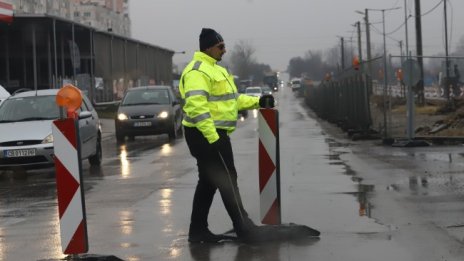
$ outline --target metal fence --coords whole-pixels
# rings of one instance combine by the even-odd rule
[[[399,57],[389,57],[387,64],[387,73],[383,72],[383,57],[371,61],[369,65],[359,70],[349,69],[334,75],[317,85],[311,84],[304,84],[300,96],[304,97],[307,103],[321,118],[338,125],[353,138],[374,137],[393,140],[398,139],[409,138],[408,132],[413,133],[412,137],[464,136],[464,134],[450,132],[464,130],[464,119],[452,122],[452,112],[457,109],[463,97],[464,91],[458,77],[455,72],[448,72],[448,77],[437,71],[436,76],[430,77],[430,71],[425,79],[423,91],[416,85],[412,86],[412,109],[408,113],[407,92],[407,87],[397,73],[401,68],[403,59]],[[445,57],[427,57],[431,59],[437,59],[437,63],[445,63]],[[451,62],[449,66],[452,68],[460,62]],[[449,88],[449,99],[446,95],[445,85]],[[447,57],[451,61],[456,61],[457,57]],[[424,105],[420,103],[421,96],[425,99]],[[449,132],[440,132],[446,128]]]
[[[357,134],[362,135],[366,135],[372,133],[372,121],[370,113],[369,100],[369,91],[370,87],[368,84],[369,80],[366,80],[366,75],[353,70],[345,72],[344,74],[339,76],[337,80],[324,80],[318,86],[305,84],[301,87],[305,89],[304,95],[306,102],[320,117],[336,124],[351,135]]]

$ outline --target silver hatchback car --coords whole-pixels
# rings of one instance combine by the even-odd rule
[[[55,101],[58,89],[50,89],[48,90],[28,91],[15,94],[6,99],[0,106],[0,169],[12,169],[19,168],[26,169],[50,167],[54,165],[54,157],[52,127],[52,122],[59,117],[59,109]],[[96,111],[87,97],[83,94],[83,103],[78,111],[79,119],[78,118],[81,154],[81,159],[88,159],[91,165],[100,165],[102,158],[100,122]]]

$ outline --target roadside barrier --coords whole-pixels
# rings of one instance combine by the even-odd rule
[[[58,207],[60,222],[61,243],[64,254],[75,254],[86,253],[88,249],[87,224],[85,210],[84,193],[81,166],[79,135],[75,110],[80,107],[82,100],[79,90],[75,86],[67,85],[60,90],[57,95],[57,104],[62,108],[67,108],[68,119],[63,117],[53,122],[52,127],[52,132],[54,139],[54,145],[56,178],[58,201]]]
[[[260,206],[261,222],[264,224],[277,225],[281,224],[281,211],[280,188],[280,170],[279,147],[278,111],[274,109],[260,109],[258,115],[259,137],[259,178],[260,200]]]

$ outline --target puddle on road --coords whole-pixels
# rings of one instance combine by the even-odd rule
[[[381,225],[371,218],[372,205],[369,201],[371,194],[375,192],[375,186],[371,184],[362,184],[363,179],[357,176],[357,174],[346,162],[342,160],[340,156],[343,154],[348,153],[347,149],[350,144],[346,143],[338,142],[330,138],[326,138],[325,141],[328,145],[330,154],[325,156],[328,160],[328,165],[337,165],[341,166],[341,173],[351,177],[355,191],[341,192],[338,194],[344,194],[351,195],[355,197],[358,204],[357,205],[358,209],[357,209],[359,217],[367,217],[371,220],[365,223],[366,227],[371,226],[371,222]],[[369,228],[366,233],[378,233],[378,230],[369,231]],[[361,227],[364,225],[360,224],[358,228],[361,231],[365,230]],[[365,232],[358,232],[363,233]]]
[[[464,173],[461,171],[464,166],[464,158],[462,153],[450,153],[423,151],[392,151],[393,159],[389,162],[393,165],[402,166],[409,169],[412,174],[403,176],[399,175],[397,180],[386,189],[395,191],[408,193],[413,196],[464,196]]]
[[[413,196],[464,196],[464,175],[460,173],[455,174],[441,173],[440,174],[422,175],[416,175],[407,177],[403,179],[398,182],[387,187],[387,189],[392,190],[399,192],[408,191],[409,194]]]

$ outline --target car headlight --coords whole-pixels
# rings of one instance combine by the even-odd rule
[[[168,117],[169,116],[168,112],[164,111],[162,111],[162,112],[158,114],[158,118],[160,118],[164,119]]]
[[[119,113],[121,114],[118,114],[118,120],[123,121],[128,119],[127,115],[123,113]]]
[[[50,134],[41,142],[42,144],[53,143],[54,139],[52,134]]]

